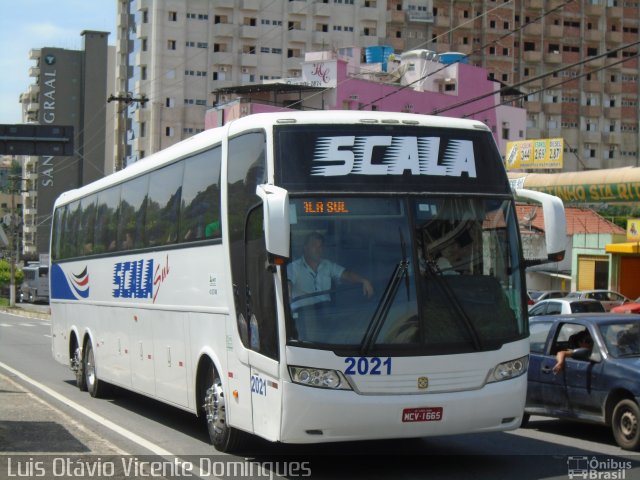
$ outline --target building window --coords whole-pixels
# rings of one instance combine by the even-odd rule
[[[173,11],[169,11],[168,14],[168,20],[173,22],[177,21],[177,12]]]
[[[168,40],[167,42],[167,46],[168,50],[176,50],[176,40]]]
[[[165,130],[165,136],[169,137],[173,137],[174,135],[174,129],[171,127],[166,127]]]

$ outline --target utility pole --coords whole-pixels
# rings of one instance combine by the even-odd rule
[[[15,211],[16,210],[15,197],[17,191],[16,182],[18,181],[22,182],[22,178],[18,176],[10,176],[11,209],[10,217],[11,219],[9,241],[10,284],[9,289],[9,307],[15,307],[16,293],[15,277],[16,275],[16,266],[19,260],[19,236],[17,231],[18,223]],[[22,188],[19,189],[21,192]]]
[[[116,154],[114,171],[120,171],[124,166],[124,160],[126,149],[126,114],[128,106],[132,103],[139,103],[143,108],[148,99],[144,94],[137,98],[135,98],[129,91],[126,94],[110,95],[107,100],[108,103],[115,101],[120,104],[118,111],[118,125],[116,134],[118,138],[117,142],[118,150]]]

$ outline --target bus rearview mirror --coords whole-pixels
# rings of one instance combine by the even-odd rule
[[[289,204],[288,191],[279,187],[268,184],[263,184],[256,187],[256,194],[263,200],[263,211],[264,219],[263,221],[266,249],[270,254],[282,257],[289,257],[290,243]]]

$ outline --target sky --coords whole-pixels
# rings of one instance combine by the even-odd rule
[[[82,38],[80,33],[85,30],[109,31],[108,45],[116,45],[116,20],[117,0],[22,0],[15,2],[8,0],[0,0],[0,80],[0,124],[13,124],[22,123],[19,96],[36,80],[28,75],[30,68],[36,65],[29,57],[29,50],[38,48],[55,47],[76,50],[82,50]]]

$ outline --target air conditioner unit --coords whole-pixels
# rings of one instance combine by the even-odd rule
[[[242,73],[244,74],[248,74],[249,72],[249,68],[242,68]]]
[[[220,73],[221,72],[225,72],[227,71],[227,67],[223,66],[219,68]]]

